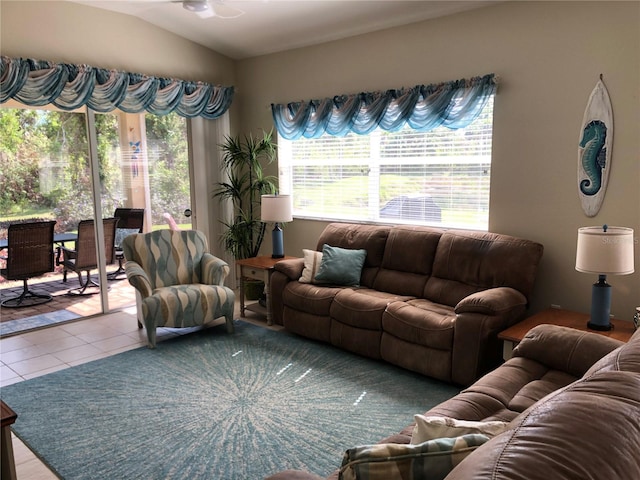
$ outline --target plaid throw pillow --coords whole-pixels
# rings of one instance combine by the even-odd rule
[[[453,438],[442,438],[428,441],[417,445],[407,444],[381,444],[361,446],[347,450],[344,455],[342,464],[339,474],[339,480],[388,480],[394,478],[406,480],[441,480],[469,454],[479,446],[489,440],[488,436],[477,434],[471,434]]]
[[[500,421],[491,421],[487,422],[458,420],[449,417],[426,416],[419,414],[414,415],[416,425],[412,433],[411,444],[417,444],[422,443],[429,440],[447,437],[456,437],[469,434],[481,434],[491,438],[501,433],[507,429],[509,423]]]

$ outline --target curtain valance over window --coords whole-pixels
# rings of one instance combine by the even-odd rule
[[[117,109],[130,113],[137,113],[145,111],[158,115],[168,114],[174,111],[184,117],[195,117],[200,116],[210,119],[218,118],[227,111],[232,101],[234,91],[232,87],[223,87],[200,82],[193,82],[97,68],[87,65],[77,65],[8,57],[2,56],[0,67],[0,104],[12,98],[28,106],[41,106],[52,104],[63,110],[70,111],[86,105],[95,111],[104,113]]]
[[[307,138],[317,138],[326,133],[336,136],[343,136],[351,132],[365,136],[378,127],[388,131],[397,131],[407,123],[414,129],[420,131],[427,131],[442,125],[451,129],[463,128],[470,124],[479,114],[487,101],[495,92],[497,80],[494,74],[431,85],[419,85],[410,89],[390,90],[383,92],[365,92],[357,94],[336,96],[332,98],[285,104],[272,104],[272,113],[276,128],[281,136],[289,140],[294,140],[303,136]]]

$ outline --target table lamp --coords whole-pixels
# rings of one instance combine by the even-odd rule
[[[261,195],[261,222],[276,222],[272,234],[272,239],[273,249],[272,258],[284,258],[283,233],[279,223],[292,221],[292,199],[290,195],[283,195],[276,194],[272,195]]]
[[[591,329],[603,331],[611,330],[612,326],[610,322],[611,287],[606,281],[606,275],[626,275],[634,272],[633,229],[624,227],[609,227],[605,225],[601,227],[583,227],[578,229],[578,233],[575,270],[586,273],[598,274],[598,281],[592,285],[592,291],[590,319],[587,325]]]

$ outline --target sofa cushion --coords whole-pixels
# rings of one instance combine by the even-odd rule
[[[551,369],[540,362],[522,357],[514,357],[495,370],[489,373],[454,397],[429,410],[425,415],[430,416],[444,416],[473,421],[511,421],[542,398],[551,393],[570,384],[579,378],[563,372]]]
[[[345,289],[339,292],[335,297],[330,309],[330,314],[332,318],[339,322],[358,328],[376,330],[382,330],[382,316],[388,305],[393,302],[412,300],[411,296],[401,296],[375,290],[362,288],[360,289]]]
[[[451,230],[443,233],[437,247],[431,276],[427,282],[423,297],[442,304],[454,306],[465,297],[473,293],[495,287],[506,286],[514,288],[523,293],[528,300],[532,289],[538,264],[544,248],[538,243],[506,235],[484,232],[462,231]]]
[[[477,447],[488,441],[488,437],[481,435],[465,435],[454,438],[444,438],[436,439],[416,445],[407,444],[401,445],[391,443],[361,446],[347,450],[344,455],[339,477],[340,480],[387,480],[391,479],[416,480],[422,479],[441,480],[445,478],[449,472]]]
[[[347,249],[365,249],[367,253],[364,265],[362,272],[360,284],[367,287],[372,287],[374,281],[382,261],[386,243],[391,227],[387,226],[379,226],[355,224],[332,223],[326,226],[319,238],[316,250],[321,251],[325,244]]]
[[[509,422],[499,421],[475,421],[459,420],[451,417],[431,416],[426,416],[418,414],[414,416],[416,424],[412,433],[411,444],[417,444],[439,438],[453,438],[470,434],[480,434],[491,438],[501,433],[507,429]]]
[[[374,283],[374,288],[378,290],[393,293],[422,297],[427,279],[431,274],[432,266],[437,245],[443,231],[438,229],[423,227],[397,226],[393,228],[388,237],[382,264]]]
[[[346,249],[325,244],[322,250],[322,258],[317,273],[313,279],[314,283],[344,286],[359,286],[361,274],[364,263],[367,253],[365,249]]]
[[[304,265],[302,273],[299,278],[299,282],[304,283],[315,283],[315,277],[318,271],[323,257],[322,252],[315,251],[307,249],[303,249],[303,257]]]
[[[383,330],[392,336],[420,345],[443,350],[451,350],[453,346],[453,338],[456,315],[450,307],[434,303],[427,300],[417,299],[404,302],[396,302],[389,304],[383,316]]]

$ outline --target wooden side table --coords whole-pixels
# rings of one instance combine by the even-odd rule
[[[280,261],[288,259],[294,259],[298,257],[286,256],[283,258],[273,258],[270,256],[260,256],[238,260],[236,262],[236,273],[240,283],[240,299],[241,315],[244,316],[245,312],[245,279],[249,278],[263,281],[265,283],[266,299],[266,313],[267,325],[272,325],[272,317],[270,297],[270,277],[273,272],[275,264]]]
[[[626,321],[615,319],[610,320],[614,328],[609,331],[600,331],[589,329],[587,326],[590,316],[586,314],[559,309],[552,309],[550,308],[533,315],[503,331],[498,334],[498,338],[503,340],[503,358],[507,360],[511,358],[513,349],[524,337],[529,330],[534,327],[543,324],[549,324],[573,328],[581,331],[590,332],[616,339],[621,341],[626,342],[630,339],[634,332],[633,323]]]
[[[1,413],[1,427],[0,450],[1,476],[2,480],[16,480],[16,474],[13,450],[11,432],[10,426],[14,423],[17,418],[17,414],[3,401],[0,401]]]

